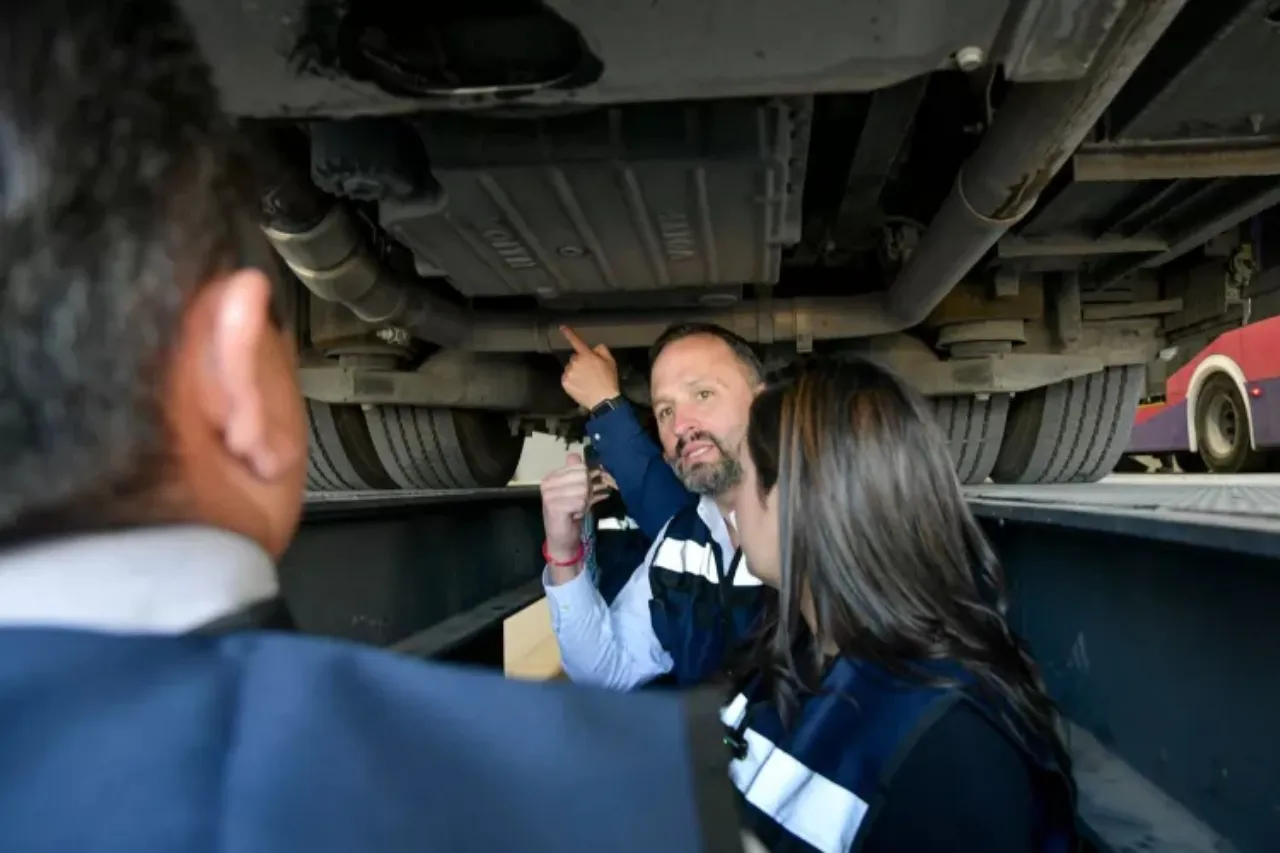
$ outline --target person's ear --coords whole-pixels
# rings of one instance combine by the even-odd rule
[[[274,480],[288,464],[273,445],[268,420],[270,389],[263,356],[278,333],[270,318],[271,283],[265,274],[255,269],[241,269],[207,285],[201,292],[204,331],[199,359],[201,404],[212,426],[220,435],[226,450],[259,479]]]

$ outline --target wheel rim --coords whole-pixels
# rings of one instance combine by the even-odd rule
[[[1241,425],[1241,415],[1234,401],[1229,395],[1217,394],[1210,403],[1205,424],[1204,445],[1209,454],[1215,458],[1225,458],[1231,455],[1235,448],[1239,437]]]

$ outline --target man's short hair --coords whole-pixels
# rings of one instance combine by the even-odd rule
[[[764,374],[763,366],[759,358],[745,339],[729,330],[711,323],[679,323],[668,326],[649,349],[649,363],[651,368],[664,349],[672,343],[693,336],[710,336],[723,341],[749,370],[752,377],[757,382],[762,381]]]
[[[250,199],[231,132],[206,65],[186,19],[166,0],[66,0],[57,3],[15,2],[0,5],[0,484],[0,532],[63,513],[104,512],[153,483],[168,444],[159,395],[185,308],[201,284],[238,265],[243,230],[237,215]]]

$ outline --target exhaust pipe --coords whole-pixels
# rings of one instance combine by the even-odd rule
[[[799,352],[807,352],[815,341],[867,337],[901,330],[885,313],[883,299],[878,293],[863,296],[807,299],[767,299],[748,301],[728,308],[615,312],[586,312],[562,315],[476,314],[465,348],[477,352],[544,352],[567,351],[572,349],[559,330],[561,325],[570,325],[587,340],[615,348],[648,348],[670,324],[686,322],[712,323],[735,332],[748,342],[763,344],[794,341]]]
[[[261,226],[264,234],[303,285],[319,298],[344,305],[365,322],[404,328],[414,336],[446,348],[493,353],[555,352],[572,349],[558,328],[569,323],[591,340],[617,348],[648,348],[668,325],[679,322],[710,322],[735,331],[747,341],[764,344],[791,340],[806,351],[813,341],[865,337],[901,330],[902,326],[886,314],[881,295],[818,299],[758,300],[723,309],[698,309],[616,313],[592,312],[557,315],[487,312],[468,312],[430,293],[421,283],[401,279],[385,271],[359,237],[344,207],[333,203],[317,223],[297,232],[272,223]]]
[[[298,371],[303,395],[309,399],[332,404],[415,405],[442,408],[470,409],[564,415],[576,407],[560,386],[560,372],[554,360],[533,361],[526,355],[479,354],[455,350],[441,350],[413,372],[327,364],[302,366]]]
[[[344,305],[366,322],[396,326],[443,348],[482,353],[563,352],[571,348],[558,329],[569,323],[594,342],[617,348],[646,348],[673,322],[708,322],[731,329],[750,342],[762,344],[795,341],[798,351],[808,351],[814,341],[866,337],[900,331],[904,326],[886,312],[883,294],[817,299],[761,299],[726,308],[622,312],[591,312],[560,315],[468,311],[434,295],[420,283],[389,274],[365,245],[344,206],[316,189],[304,164],[309,163],[310,150],[303,135],[261,125],[244,127],[256,156],[262,188],[260,226],[268,240],[307,289],[321,299]],[[328,388],[327,394],[341,394],[341,388]],[[491,402],[491,392],[478,395]]]
[[[305,231],[293,232],[270,226],[263,226],[264,234],[300,281],[319,298],[346,306],[359,318],[370,323],[401,327],[418,337],[444,347],[457,347],[465,342],[469,334],[469,321],[464,310],[432,294],[423,287],[398,280],[384,270],[356,232],[344,208],[335,203],[317,224]]]
[[[400,281],[383,269],[377,259],[360,238],[345,207],[317,190],[309,175],[310,150],[306,139],[300,132],[256,124],[242,128],[256,157],[260,187],[261,228],[267,239],[305,287],[321,299],[344,305],[365,322],[405,328],[418,337],[446,348],[464,343],[470,329],[465,310],[410,282]]]
[[[1033,209],[1042,191],[1071,156],[1184,5],[1187,0],[1129,0],[1084,77],[1070,82],[1017,85],[1013,88],[977,150],[963,166],[952,191],[933,220],[907,264],[886,295],[888,312],[904,329],[919,324],[1006,233]]]

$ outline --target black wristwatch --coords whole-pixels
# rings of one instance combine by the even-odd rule
[[[624,401],[623,395],[617,395],[599,403],[590,410],[589,415],[589,419],[595,419],[620,407]]]

